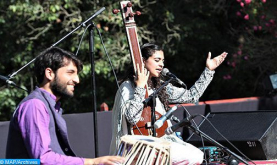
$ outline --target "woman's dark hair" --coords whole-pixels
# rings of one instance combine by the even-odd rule
[[[50,68],[56,73],[57,70],[62,67],[67,65],[71,62],[73,62],[76,66],[79,73],[83,68],[83,65],[81,61],[73,54],[60,48],[56,47],[51,47],[53,48],[49,48],[42,52],[40,54],[36,59],[35,62],[35,66],[34,68],[36,77],[39,84],[43,82],[44,77],[46,68]]]
[[[140,49],[141,49],[141,53],[143,60],[147,60],[150,57],[157,51],[162,51],[161,47],[158,46],[158,45],[151,43],[146,43],[142,45]],[[167,98],[168,98],[165,87],[159,92],[158,96],[160,100],[164,106],[167,111],[169,107],[169,106]],[[148,85],[152,88],[158,89],[161,85],[161,77],[152,77],[151,80],[148,80]],[[134,81],[134,75],[135,75],[134,71],[133,66],[127,70],[127,74],[125,78],[120,82],[122,82],[128,79],[132,81]]]
[[[146,43],[141,46],[141,51],[142,57],[145,61],[146,60],[150,57],[157,51],[163,51],[158,45],[151,43]]]

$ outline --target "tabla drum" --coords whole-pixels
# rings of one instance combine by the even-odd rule
[[[133,135],[126,135],[121,138],[121,142],[118,149],[117,155],[121,156],[126,158],[125,165],[166,165],[171,164],[170,151],[170,143],[162,139],[149,136]]]

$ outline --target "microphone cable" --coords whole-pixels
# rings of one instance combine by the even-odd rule
[[[185,106],[181,105],[182,107],[188,115],[188,117],[191,117],[191,115],[189,111],[187,110]],[[204,155],[204,160],[206,165],[207,165],[207,156],[205,151],[203,151]],[[193,124],[197,129],[198,131],[199,129],[199,128],[194,119],[192,119]],[[200,136],[202,145],[204,149],[205,144],[204,146],[204,141],[202,136]]]
[[[222,135],[218,129],[214,126],[208,118],[200,114],[197,115],[200,116],[206,120],[213,128],[223,139],[227,141],[228,145],[229,144],[237,151],[246,159],[254,164],[256,163],[254,162],[244,154],[236,147],[223,135]],[[203,146],[204,148],[204,145]]]
[[[82,42],[83,40],[84,35],[86,32],[89,26],[90,28],[91,24],[90,24],[87,26],[86,27],[82,35],[78,45],[77,50],[75,54],[75,56],[77,56]],[[93,25],[94,27],[94,24]]]
[[[98,28],[96,27],[98,33],[100,37],[100,40],[106,55],[111,68],[114,75],[117,87],[120,92],[121,97],[122,101],[123,99],[124,105],[127,111],[127,105],[126,101],[123,96],[122,94],[122,90],[120,88],[120,84],[119,86],[118,80],[116,75],[115,70],[112,63],[109,55],[107,51],[103,41],[102,36]],[[217,132],[230,144],[241,154],[250,161],[254,164],[255,164],[254,162],[242,153],[229,141],[217,130],[214,126],[205,116],[199,114],[196,116],[200,116],[208,121],[211,125],[216,131]],[[186,88],[183,93],[182,93],[175,99],[169,99],[171,100],[175,100],[180,98],[187,90]],[[140,130],[134,121],[133,119],[133,122],[140,133],[142,135],[141,131]],[[191,116],[187,109],[183,106],[181,105],[186,112],[187,112],[189,116]],[[194,125],[199,129],[199,128],[193,118],[192,120]],[[202,143],[204,147],[204,144],[203,137],[201,137]],[[77,51],[76,56],[78,52],[79,51]],[[207,161],[205,161],[206,163],[207,165]],[[129,112],[128,110],[127,113]],[[204,153],[205,155],[205,152]],[[206,158],[206,155],[205,156]]]
[[[115,70],[112,63],[109,55],[107,51],[103,41],[102,36],[98,28],[96,27],[98,33],[100,37],[100,40],[106,55],[111,68],[114,75],[117,87],[120,92],[121,98],[123,100],[125,108],[127,111],[124,112],[130,113],[129,112],[127,109],[127,105],[126,100],[125,101],[122,93],[122,90],[120,88],[120,84],[119,86],[118,80],[116,75]],[[141,135],[143,135],[136,123],[135,124],[133,117],[132,119],[131,117],[132,121],[137,129]],[[138,107],[134,107],[138,110],[140,110],[136,108]]]
[[[100,40],[106,55],[108,59],[109,64],[113,72],[113,76],[114,75],[118,90],[119,90],[121,95],[121,99],[123,100],[126,111],[127,109],[127,104],[122,94],[122,90],[120,88],[120,86],[119,86],[117,77],[112,63],[109,55],[104,44],[100,30],[93,24],[93,25],[96,29],[98,33]],[[81,37],[80,41],[78,45],[77,50],[75,54],[77,57],[79,50],[80,46],[83,40],[84,35],[87,30],[92,24],[88,24],[90,25],[87,25]],[[136,123],[134,121],[133,117],[132,119],[131,117],[133,124],[134,122],[136,127],[140,134],[142,135],[142,134]],[[129,113],[129,111],[126,112]]]

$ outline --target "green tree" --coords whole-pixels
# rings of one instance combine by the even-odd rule
[[[276,17],[276,2],[272,0],[246,0],[214,0],[196,1],[192,0],[178,1],[132,0],[134,11],[141,10],[142,16],[135,17],[138,29],[139,42],[154,42],[160,44],[164,49],[166,57],[166,66],[188,84],[189,88],[194,83],[204,69],[206,58],[209,51],[215,56],[226,50],[229,54],[224,64],[217,69],[215,77],[212,83],[208,88],[201,100],[209,100],[240,97],[261,96],[265,95],[262,81],[267,75],[275,72],[276,51],[276,27],[275,23]],[[121,77],[130,63],[129,52],[121,16],[112,14],[112,9],[119,7],[119,2],[110,0],[102,1],[96,0],[92,1],[86,0],[61,0],[55,1],[49,0],[32,1],[28,0],[22,1],[9,0],[0,2],[0,48],[1,52],[0,61],[0,75],[7,75],[14,72],[37,56],[43,50],[49,47],[75,28],[81,23],[102,7],[105,7],[105,11],[96,17],[93,21],[101,33],[112,63],[116,71],[117,76]],[[75,113],[92,111],[90,60],[88,38],[88,34],[84,27],[77,31],[57,46],[76,53],[83,33],[84,37],[79,50],[78,56],[84,63],[84,71],[80,74],[81,84],[77,87],[74,98],[62,101],[63,106],[67,113]],[[114,76],[108,60],[102,47],[100,39],[95,30],[95,59],[97,94],[97,103],[107,102],[111,110],[117,88]],[[0,87],[0,120],[8,120],[16,106],[27,93],[13,87],[7,88],[2,81]],[[12,80],[25,89],[32,90],[36,84],[35,78],[32,72],[33,63],[18,73]]]

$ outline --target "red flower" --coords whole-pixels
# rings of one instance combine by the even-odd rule
[[[275,24],[275,20],[271,19],[269,21],[273,26]]]
[[[236,67],[236,63],[234,61],[233,63],[232,61],[231,66],[235,68]]]
[[[230,74],[223,76],[223,79],[227,80],[232,78]]]
[[[244,3],[242,1],[240,4],[241,7],[244,7]]]
[[[251,0],[245,0],[246,5],[250,4],[251,2]]]
[[[249,20],[249,15],[247,13],[244,17],[245,20]]]

